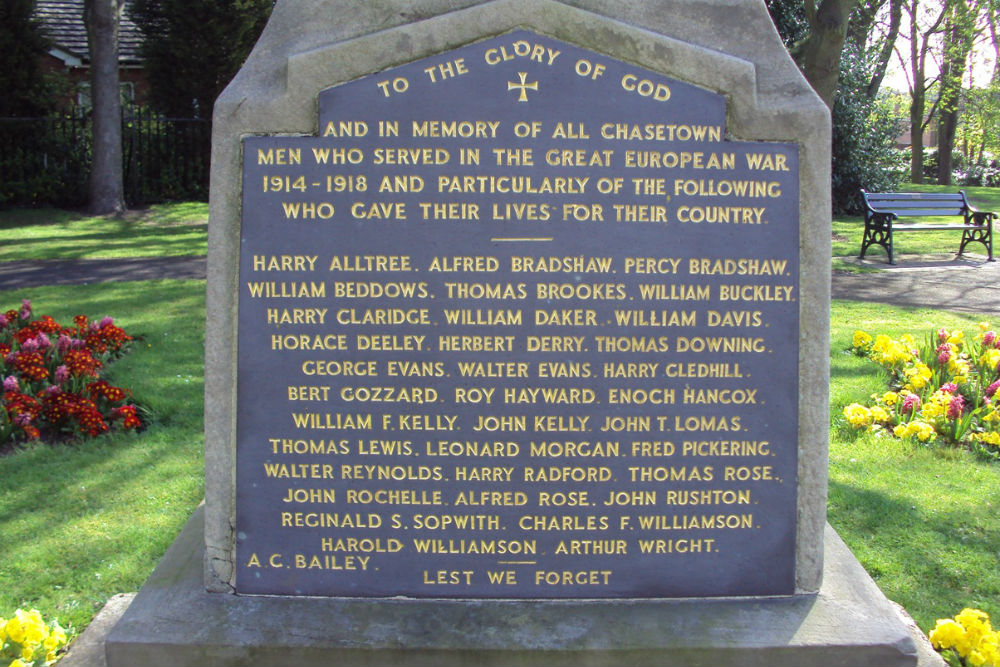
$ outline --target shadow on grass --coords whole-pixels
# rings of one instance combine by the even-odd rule
[[[828,504],[830,519],[870,575],[882,586],[891,579],[898,588],[884,591],[912,612],[924,630],[932,626],[935,619],[952,615],[965,606],[976,605],[994,606],[1000,594],[1000,579],[996,566],[1000,545],[1000,531],[995,521],[990,521],[985,507],[981,517],[972,516],[966,507],[960,504],[946,511],[928,510],[908,499],[904,490],[897,496],[867,487],[830,480]],[[866,473],[862,463],[840,463],[841,468],[852,469],[862,479]]]

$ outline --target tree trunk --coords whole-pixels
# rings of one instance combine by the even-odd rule
[[[940,185],[951,185],[952,175],[952,155],[958,122],[961,91],[961,82],[968,56],[971,50],[976,32],[975,19],[979,9],[976,4],[958,0],[949,3],[950,15],[945,29],[942,51],[942,62],[940,78],[940,110],[938,130],[938,167],[937,180]]]
[[[923,155],[924,151],[923,136],[923,121],[925,101],[924,90],[913,89],[910,108],[911,161],[910,170],[910,182],[915,183],[923,183]]]
[[[118,36],[121,0],[86,0],[84,13],[91,59],[91,94],[93,106],[93,157],[89,182],[89,211],[95,214],[119,214],[125,210],[122,165],[121,106],[118,69]]]
[[[854,5],[854,0],[822,0],[817,10],[813,4],[814,0],[807,0],[807,17],[811,26],[810,34],[797,50],[796,59],[804,75],[816,92],[831,110],[836,96],[840,73],[840,59],[848,27],[851,9]]]

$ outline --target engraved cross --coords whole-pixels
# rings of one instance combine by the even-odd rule
[[[517,72],[521,83],[508,82],[508,91],[518,89],[520,93],[518,102],[528,102],[527,89],[538,91],[538,82],[526,83],[527,73],[523,72]]]

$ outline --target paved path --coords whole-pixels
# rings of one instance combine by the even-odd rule
[[[858,266],[879,269],[878,273],[855,274],[835,271],[832,276],[832,298],[977,313],[987,317],[1000,316],[1000,261],[986,262],[984,257],[957,258],[949,255],[904,256],[895,267],[888,265],[883,258],[847,260]],[[45,285],[81,284],[165,279],[205,279],[206,259],[202,256],[178,257],[87,260],[55,260],[0,262],[0,290]]]
[[[849,261],[858,266],[880,269],[878,273],[853,274],[834,271],[832,278],[832,298],[907,306],[922,307],[980,314],[993,317],[1000,315],[1000,260],[986,263],[985,256],[974,255],[967,259],[948,254],[897,259],[897,265],[888,265],[883,258]]]
[[[135,281],[162,279],[204,279],[207,265],[205,256],[183,256],[179,257],[149,258],[51,260],[0,262],[0,289],[11,289],[49,285],[88,284],[93,283]]]

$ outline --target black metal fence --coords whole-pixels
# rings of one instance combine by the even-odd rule
[[[86,204],[88,177],[92,153],[90,115],[68,114],[42,118],[0,118],[0,206],[28,206],[46,204],[69,207]],[[210,157],[210,121],[198,119],[169,119],[145,110],[127,108],[123,110],[123,176],[126,201],[130,206],[172,199],[207,199]]]

